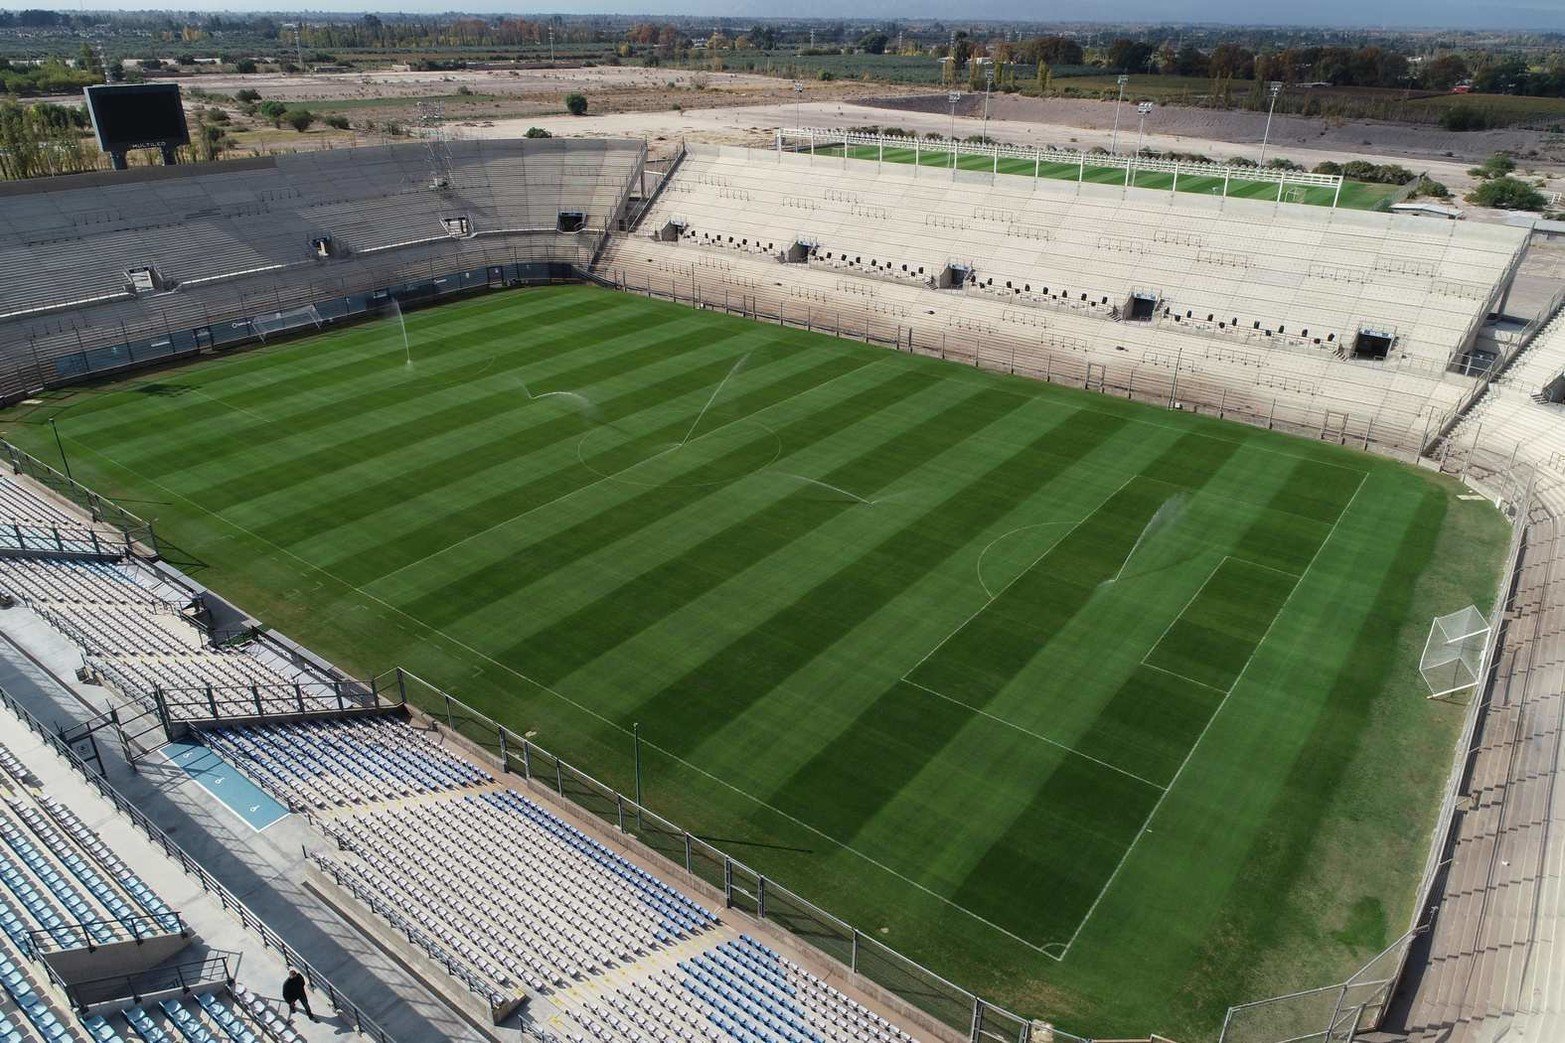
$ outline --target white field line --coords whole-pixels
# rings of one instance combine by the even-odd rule
[[[986,597],[991,600],[997,595],[990,591],[982,573],[982,567],[985,556],[999,543],[1013,535],[1028,530],[1056,526],[1071,526],[1079,523],[1057,522],[1043,522],[1019,526],[997,536],[980,551],[975,567],[979,584]]]
[[[931,648],[905,672],[901,679],[908,680],[917,669],[988,608],[992,602],[1027,574],[1046,556],[1077,529],[1100,510],[1120,492],[1139,476],[1133,474],[1125,479],[1116,489],[1069,527],[1063,535],[1042,552],[1025,568],[986,600],[984,604],[974,611],[955,628]]]
[[[1167,797],[1176,787],[1180,778],[1251,665],[1260,649],[1264,647],[1278,620],[1282,618],[1298,589],[1302,587],[1306,578],[1337,531],[1343,518],[1348,514],[1367,481],[1369,472],[1365,472],[1351,497],[1340,513],[1285,599],[1233,682],[1211,715],[1166,788],[1144,821],[1141,829],[1123,854],[1118,863],[1058,956],[1052,957],[1062,962],[1111,887],[1140,840],[1149,830],[1151,824]]]
[[[920,689],[928,694],[961,707],[1004,726],[1041,741],[1066,753],[1091,762],[1109,770],[1140,782],[1160,792],[1166,789],[1162,785],[1100,759],[1084,753],[1040,733],[1033,731],[1005,718],[940,692],[907,678],[902,678],[904,682]]]
[[[1143,660],[1141,666],[1178,679],[1190,684],[1198,686],[1222,695],[1226,695],[1226,690],[1218,688],[1205,682],[1198,681],[1177,672],[1164,668]]]

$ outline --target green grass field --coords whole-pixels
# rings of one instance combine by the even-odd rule
[[[76,476],[154,521],[176,562],[290,635],[360,673],[403,664],[609,781],[629,789],[633,721],[643,730],[648,804],[958,982],[1081,1034],[1211,1038],[1227,1004],[1334,980],[1397,935],[1408,917],[1462,708],[1425,701],[1415,664],[1431,615],[1490,600],[1508,532],[1497,512],[1444,479],[1349,450],[597,289],[561,286],[476,299],[408,316],[412,364],[394,327],[367,325],[68,393],[5,414],[4,435],[49,460],[57,456],[46,418],[55,417]]]
[[[1127,183],[1124,167],[1080,166],[1074,163],[1036,163],[1029,159],[1001,157],[997,170],[1001,174],[1052,179],[1118,185]],[[1345,181],[1337,204],[1343,208],[1372,210],[1382,208],[1400,186]],[[918,151],[902,148],[887,148],[883,154],[884,161],[950,169],[951,160],[949,151]],[[1334,189],[1322,186],[1286,186],[1284,202],[1330,207],[1337,195]],[[1230,197],[1275,201],[1278,189],[1276,182],[1230,179],[1226,194]],[[1182,175],[1178,180],[1177,192],[1216,195],[1225,194],[1222,178]],[[1134,171],[1131,181],[1133,187],[1163,191],[1176,190],[1174,174],[1154,171]],[[955,165],[960,169],[988,172],[996,168],[993,155],[958,152]],[[848,149],[850,159],[878,161],[882,151],[870,146],[853,146]],[[818,147],[815,154],[842,156],[843,145]]]

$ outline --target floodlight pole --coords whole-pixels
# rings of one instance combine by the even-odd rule
[[[1139,159],[1144,139],[1145,120],[1154,108],[1153,102],[1142,102],[1137,105],[1138,119],[1138,144],[1134,155],[1127,163],[1127,187],[1135,182],[1132,172],[1134,166]]]
[[[949,140],[951,161],[950,161],[952,180],[955,176],[956,141],[954,133],[954,120],[955,108],[961,97],[961,91],[953,90],[948,93],[948,100],[950,107]]]
[[[1269,139],[1269,132],[1276,101],[1284,84],[1277,81],[1272,81],[1269,86],[1270,102],[1268,112],[1268,117],[1263,135],[1263,141],[1260,154],[1260,165],[1264,167]]]
[[[642,800],[641,749],[641,743],[639,729],[639,722],[633,722],[635,804],[637,808],[638,829],[641,822]]]
[[[1124,91],[1129,79],[1127,75],[1122,74],[1117,77],[1118,91],[1118,97],[1116,101],[1113,132],[1111,139],[1110,154],[1117,154],[1117,136],[1120,113],[1120,105],[1123,101]]]
[[[987,74],[985,92],[984,109],[982,129],[982,136],[987,145],[987,124],[989,116],[989,106],[990,98],[994,82],[994,72],[991,66]]]
[[[802,122],[800,114],[800,104],[804,86],[801,81],[795,80],[792,84],[792,89],[795,95],[795,110],[796,118],[795,120],[796,128],[802,126]]]
[[[60,435],[57,426],[55,418],[51,416],[48,418],[48,422],[54,435],[67,479],[74,481],[66,452]]]

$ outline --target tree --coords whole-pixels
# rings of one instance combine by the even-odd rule
[[[883,32],[872,32],[862,35],[858,40],[856,46],[862,51],[869,54],[883,54],[889,41],[889,36]]]
[[[1136,41],[1125,38],[1118,38],[1111,43],[1107,52],[1108,66],[1113,69],[1131,71],[1145,71],[1148,61],[1156,51],[1153,45],[1143,41]]]
[[[1516,165],[1514,160],[1505,153],[1493,153],[1481,166],[1469,169],[1468,174],[1480,179],[1488,179],[1505,176],[1514,171]]]
[[[281,126],[282,121],[289,111],[287,105],[277,100],[267,100],[260,103],[257,109],[258,114],[263,118],[272,122],[274,126]]]
[[[254,89],[245,88],[236,92],[235,99],[239,102],[245,104],[252,103],[260,101],[261,97],[260,93]]]
[[[1507,176],[1488,179],[1467,196],[1468,201],[1478,205],[1509,210],[1541,211],[1547,206],[1547,198],[1534,187],[1520,180]]]
[[[1447,53],[1424,64],[1420,78],[1424,87],[1445,91],[1468,77],[1468,65],[1461,56]]]
[[[316,117],[308,109],[296,109],[288,112],[285,118],[285,122],[298,132],[303,133],[315,122]]]
[[[1195,44],[1186,43],[1179,48],[1175,55],[1173,71],[1180,76],[1203,77],[1208,74],[1208,58]]]
[[[588,110],[588,100],[585,94],[575,92],[566,95],[564,101],[566,110],[571,114],[577,116],[584,116]]]
[[[524,137],[532,139],[541,138],[549,138],[553,136],[549,131],[543,128],[532,126],[526,132]]]
[[[257,66],[254,60],[247,58],[242,58],[235,61],[234,66],[236,72],[240,74],[254,74],[257,70]]]

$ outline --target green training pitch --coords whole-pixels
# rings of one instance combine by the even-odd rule
[[[1084,1034],[1211,1036],[1226,1004],[1334,981],[1403,929],[1462,708],[1424,700],[1415,661],[1432,614],[1490,601],[1508,530],[1488,503],[1458,500],[1453,482],[1345,449],[594,288],[554,287],[480,298],[409,315],[410,364],[394,326],[361,326],[53,396],[5,415],[6,436],[51,460],[53,416],[77,477],[153,519],[175,562],[290,635],[362,674],[403,664],[616,786],[631,788],[632,724],[642,727],[647,804],[878,937],[985,995]]]
[[[1127,179],[1124,167],[1082,166],[1075,163],[1038,163],[1024,158],[1003,157],[996,163],[993,155],[958,152],[955,165],[960,169],[1022,176],[1125,186]],[[1344,181],[1340,195],[1326,186],[1284,186],[1281,202],[1330,207],[1335,204],[1346,209],[1376,210],[1385,208],[1400,186]],[[1200,175],[1183,175],[1176,182],[1172,174],[1146,170],[1133,172],[1129,185],[1145,189],[1220,196],[1226,194],[1223,178]],[[872,146],[854,146],[848,149],[849,159],[894,162],[949,169],[952,157],[949,151],[933,150],[917,154],[909,148],[887,148],[883,152]],[[1277,182],[1233,178],[1226,187],[1227,197],[1279,202]],[[818,147],[816,155],[842,157],[843,145]]]

